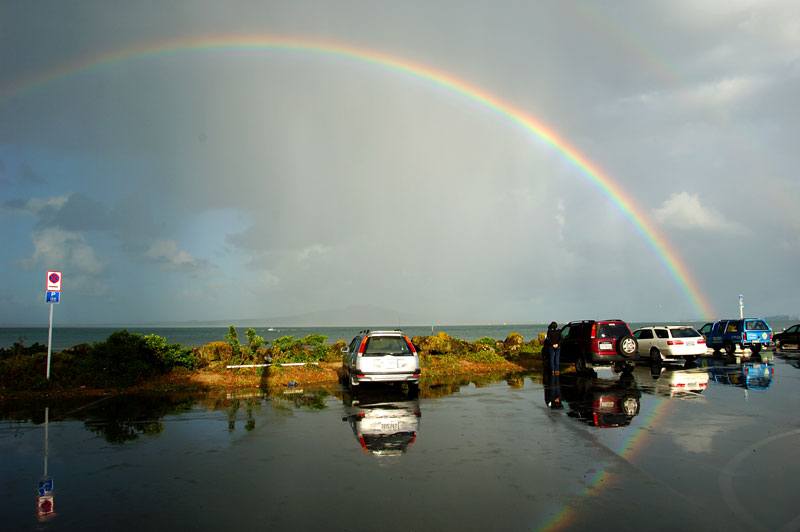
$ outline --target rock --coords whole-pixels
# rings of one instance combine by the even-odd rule
[[[521,349],[524,342],[523,336],[516,332],[511,332],[503,343],[503,348],[504,352],[513,353],[518,353]]]

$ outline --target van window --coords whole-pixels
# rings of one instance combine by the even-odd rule
[[[745,330],[753,330],[764,331],[769,330],[768,324],[762,320],[747,320],[745,323]]]

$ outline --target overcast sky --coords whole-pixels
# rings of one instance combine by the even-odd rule
[[[717,316],[738,316],[738,294],[743,294],[748,315],[799,314],[800,294],[800,4],[796,1],[579,1],[226,2],[193,0],[139,2],[6,0],[0,6],[0,325],[46,325],[45,271],[63,270],[63,302],[55,309],[58,324],[130,323],[272,317],[369,304],[439,322],[539,321],[618,317],[631,321],[702,319],[696,306],[628,217],[559,152],[504,116],[445,86],[389,68],[313,51],[205,48],[112,61],[89,69],[69,68],[106,54],[140,49],[164,41],[279,37],[339,45],[386,56],[454,78],[543,123],[611,179],[675,249],[698,285],[693,297],[708,302]]]

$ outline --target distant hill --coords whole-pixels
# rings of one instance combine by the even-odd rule
[[[226,327],[231,324],[240,327],[303,327],[328,326],[332,327],[345,326],[367,327],[384,326],[396,326],[429,325],[432,321],[439,322],[426,317],[391,310],[370,305],[357,305],[339,309],[326,310],[294,315],[270,317],[266,318],[248,318],[223,320],[166,322],[158,325],[169,327]]]

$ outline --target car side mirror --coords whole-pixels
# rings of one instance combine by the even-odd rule
[[[341,350],[342,353],[347,353],[349,350],[349,348],[347,347],[342,347]]]

